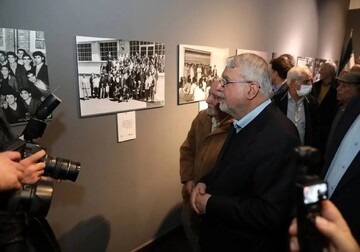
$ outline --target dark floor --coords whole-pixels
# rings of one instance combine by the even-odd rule
[[[191,250],[190,246],[187,241],[185,234],[182,227],[181,226],[177,228],[176,228],[145,247],[137,251],[138,252],[191,252]]]

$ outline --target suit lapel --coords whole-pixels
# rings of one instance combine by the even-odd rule
[[[270,106],[276,106],[270,104],[252,121],[237,134],[235,129],[231,130],[219,154],[215,167],[214,172],[212,172],[212,178],[215,178],[226,169],[227,165],[223,160],[226,155],[226,160],[230,160],[230,162],[234,160],[234,156],[241,157],[242,153],[251,143],[256,136],[258,131],[265,125],[262,123],[264,121],[263,117],[267,115]],[[237,146],[234,149],[234,143]]]
[[[343,186],[347,184],[353,177],[357,176],[360,172],[358,165],[360,162],[360,152],[358,152],[354,159],[341,179],[335,190],[333,194],[334,195],[339,191],[341,190]]]
[[[213,171],[209,174],[208,182],[206,183],[211,184],[213,180],[213,179],[217,177],[217,176],[220,172],[222,166],[222,162],[224,155],[224,154],[227,150],[229,146],[229,143],[231,140],[236,134],[236,132],[234,128],[229,131],[227,138],[224,143],[224,144],[221,149],[215,164],[214,167]]]
[[[325,177],[325,176],[334,156],[340,145],[343,138],[352,124],[359,114],[360,112],[360,96],[358,96],[349,104],[340,119],[335,129],[332,141],[329,145],[329,149],[326,151],[325,158],[325,162],[324,167],[321,173],[321,177]]]

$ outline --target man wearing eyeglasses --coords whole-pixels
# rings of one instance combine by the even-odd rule
[[[191,204],[194,209],[202,218],[200,233],[200,244],[202,251],[287,251],[288,247],[287,236],[287,231],[291,218],[293,184],[296,171],[294,167],[290,166],[292,150],[301,143],[295,125],[269,100],[273,93],[269,68],[265,60],[254,54],[247,53],[231,57],[227,60],[219,89],[220,93],[220,109],[234,117],[234,128],[228,136],[218,157],[214,170],[202,178],[193,191],[191,197]]]
[[[297,66],[289,69],[287,76],[287,88],[282,92],[273,96],[273,101],[288,118],[294,123],[298,130],[302,144],[317,147],[319,147],[319,107],[315,97],[311,96],[310,93],[312,89],[312,74],[308,67],[302,66]]]

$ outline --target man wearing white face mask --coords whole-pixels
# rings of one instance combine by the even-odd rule
[[[318,118],[318,110],[319,106],[316,98],[310,95],[312,88],[312,73],[306,66],[297,66],[290,69],[287,74],[287,88],[282,92],[277,94],[273,97],[273,101],[279,108],[295,125],[298,129],[302,145],[310,145],[318,148],[318,134],[319,136],[318,127],[319,123]]]

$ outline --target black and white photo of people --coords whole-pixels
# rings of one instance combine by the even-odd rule
[[[92,73],[90,78],[86,78],[85,74],[82,75],[81,82],[81,86],[85,101],[91,98],[106,99],[110,99],[119,103],[122,102],[127,102],[131,99],[153,103],[158,79],[158,74],[164,72],[164,63],[159,56],[142,56],[138,53],[131,55],[122,55],[118,58],[112,56],[109,51],[107,58],[107,62],[101,65],[98,73]]]
[[[21,48],[19,48],[15,51],[8,51],[0,50],[0,106],[10,124],[17,124],[26,122],[32,117],[43,100],[50,94],[49,87],[48,69],[46,63],[46,57],[42,51],[35,51],[31,52]]]
[[[185,104],[207,100],[210,87],[213,80],[221,77],[221,72],[225,65],[225,61],[229,54],[229,49],[196,45],[191,45],[179,44],[178,80],[178,84],[177,88],[178,92],[178,104]]]
[[[165,63],[164,44],[155,42],[130,41],[117,39],[102,40],[103,38],[77,36],[78,54],[78,71],[80,108],[81,116],[87,116],[120,112],[152,108],[163,106],[165,101]],[[105,48],[111,49],[105,51]],[[137,43],[138,46],[133,46]]]
[[[179,102],[182,103],[200,101],[206,100],[211,84],[213,80],[219,77],[217,71],[216,65],[212,66],[208,64],[195,63],[191,63],[185,62],[184,69],[184,74],[180,77],[179,88]]]

